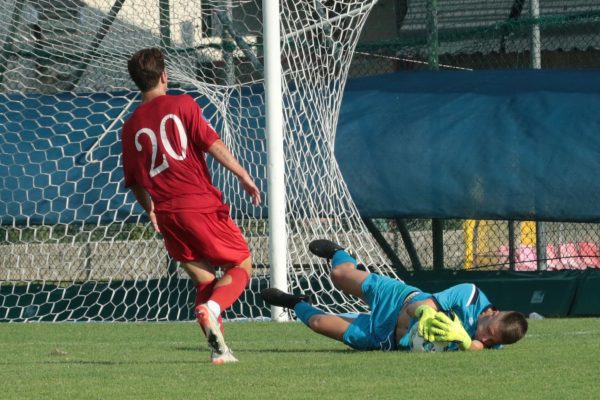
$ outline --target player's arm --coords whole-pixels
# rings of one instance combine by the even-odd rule
[[[156,216],[154,212],[154,205],[150,195],[140,184],[135,184],[129,187],[129,188],[133,193],[136,199],[139,203],[144,209],[147,213],[154,229],[158,232],[161,232],[157,224]]]
[[[411,318],[417,317],[416,312],[417,308],[418,308],[423,305],[431,307],[434,311],[438,310],[436,303],[430,298],[423,300],[414,302],[407,305],[406,310],[408,314]]]
[[[427,340],[431,341],[433,338],[431,331],[431,325],[438,309],[436,303],[431,299],[427,299],[411,303],[406,308],[407,314],[412,318],[418,318],[418,334]]]
[[[485,347],[483,343],[477,340],[473,339],[469,348],[468,349],[468,350],[473,351],[473,350],[478,351],[476,350],[481,350],[485,349]]]
[[[219,139],[214,142],[208,149],[208,153],[218,161],[222,165],[233,173],[238,179],[243,188],[251,197],[254,205],[257,205],[261,203],[260,191],[248,173],[239,163],[223,142]]]

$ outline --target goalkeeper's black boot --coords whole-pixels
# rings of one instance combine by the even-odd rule
[[[345,250],[342,246],[332,241],[325,239],[319,239],[313,241],[309,243],[309,248],[310,252],[319,257],[331,260],[336,252],[340,250]],[[353,258],[356,258],[354,254],[346,249]]]
[[[284,292],[276,288],[268,288],[261,291],[261,295],[264,301],[268,304],[285,308],[290,309],[294,309],[296,304],[302,301],[310,303],[310,297],[306,295],[296,295]]]

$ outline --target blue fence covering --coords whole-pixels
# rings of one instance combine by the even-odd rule
[[[133,105],[128,112],[133,111],[139,102],[134,92],[114,93],[86,94],[61,93],[56,95],[22,94],[0,94],[0,225],[68,224],[73,223],[101,224],[115,221],[136,222],[147,218],[141,208],[124,187],[120,156],[121,152],[120,135],[122,121],[113,122],[133,99]],[[252,110],[252,102],[260,101],[261,93],[253,96],[242,92],[239,97],[231,96],[232,112],[246,113]],[[205,114],[213,115],[216,109],[197,93],[188,92],[197,98]],[[254,139],[264,134],[264,128],[248,125],[240,130],[245,136],[250,130]],[[216,169],[212,177],[217,181],[222,180],[222,170]],[[253,160],[265,163],[266,154],[252,156]],[[247,107],[239,107],[238,101],[246,102]],[[264,177],[257,177],[262,186]],[[91,163],[85,156],[91,156]],[[260,208],[252,212],[260,213]]]
[[[0,94],[1,131],[0,140],[0,214],[2,224],[42,224],[69,223],[80,220],[95,222],[110,210],[119,211],[125,197],[118,193],[118,177],[110,173],[116,169],[119,148],[103,148],[99,151],[111,153],[103,163],[87,163],[84,158],[86,153],[128,101],[128,97],[105,93],[86,95],[65,93],[56,95],[40,95]],[[116,141],[113,135],[110,140]]]
[[[345,180],[361,214],[366,217],[399,217],[600,221],[600,210],[596,199],[600,198],[600,71],[507,71],[441,72],[407,72],[350,80],[344,94],[335,146],[336,156]],[[135,94],[116,93],[40,95],[0,94],[0,224],[103,223],[113,221],[137,221],[142,213],[123,188],[120,161],[119,124],[100,139],[109,126]],[[252,113],[261,102],[262,91],[252,89],[252,96],[232,96],[232,112]],[[257,125],[247,127],[246,138],[264,142],[264,126],[257,119]],[[266,166],[265,145],[254,150],[248,158]],[[103,162],[88,163],[84,156],[99,139],[101,145],[94,152],[94,158]],[[215,111],[202,98],[197,97],[209,114]],[[266,193],[266,176],[258,176],[259,184]],[[265,216],[267,209],[243,211]],[[236,101],[246,101],[248,107],[237,107]],[[316,143],[307,143],[307,152]]]
[[[408,72],[349,81],[345,93],[336,140],[336,157],[354,200],[362,215],[370,217],[401,217],[510,219],[561,221],[600,221],[600,79],[600,71],[532,71]]]

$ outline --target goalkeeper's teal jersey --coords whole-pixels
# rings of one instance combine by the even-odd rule
[[[410,327],[398,343],[395,343],[395,332],[399,314],[406,302],[410,303],[427,299],[432,299],[440,311],[453,312],[458,316],[469,335],[472,339],[476,332],[479,315],[487,309],[493,307],[485,295],[473,284],[460,284],[440,292],[432,294],[422,292],[417,288],[395,279],[375,274],[369,274],[360,285],[365,300],[371,309],[371,313],[358,315],[343,334],[343,342],[353,348],[361,350],[405,350],[409,348],[410,340]],[[457,343],[451,343],[448,350],[458,350]],[[417,322],[417,318],[412,318],[411,326]]]
[[[480,314],[489,308],[494,308],[491,303],[483,292],[473,284],[466,283],[453,286],[443,291],[433,294],[421,293],[413,298],[411,302],[420,301],[430,298],[434,301],[440,311],[448,312],[454,312],[459,318],[465,329],[471,338],[474,338],[477,328],[477,322]],[[401,346],[407,346],[409,341],[408,332],[400,341]],[[449,347],[450,350],[458,350],[458,344],[452,342]],[[414,318],[411,322],[411,326],[418,321]]]
[[[448,312],[452,311],[458,316],[470,337],[474,338],[477,328],[477,323],[479,315],[487,309],[494,307],[483,292],[473,284],[466,283],[457,285],[432,295],[433,299],[437,304],[439,309]]]

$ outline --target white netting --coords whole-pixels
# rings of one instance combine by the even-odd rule
[[[191,287],[169,260],[159,239],[140,217],[142,213],[122,187],[119,142],[121,125],[137,105],[139,98],[127,74],[126,59],[140,48],[155,46],[165,50],[171,87],[190,92],[205,109],[205,115],[217,128],[222,138],[266,192],[267,163],[266,154],[261,0],[34,0],[28,1],[0,0],[4,13],[0,14],[0,106],[2,113],[0,130],[2,197],[0,251],[0,320],[129,320],[190,318]],[[307,252],[309,240],[326,237],[353,247],[365,265],[381,265],[385,262],[357,213],[334,159],[334,138],[341,98],[353,50],[374,0],[281,1],[281,18],[287,218],[288,244],[288,277],[291,289],[313,293],[316,303],[333,311],[356,311],[356,301],[331,290],[327,265]],[[257,294],[269,279],[267,208],[254,209],[231,175],[213,165],[213,177],[232,207],[232,214],[248,238],[256,269],[250,288],[227,316],[257,318],[270,315]],[[393,270],[378,271],[393,275]]]

